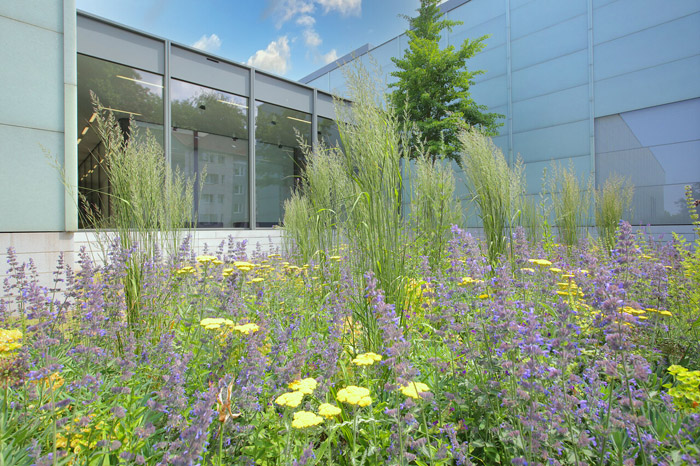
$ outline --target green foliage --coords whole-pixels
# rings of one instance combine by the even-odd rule
[[[410,141],[413,146],[419,143],[421,138],[425,138],[427,151],[434,159],[442,155],[459,162],[459,149],[458,134],[465,121],[469,126],[477,126],[491,135],[495,134],[501,114],[485,113],[486,107],[478,104],[470,97],[469,89],[475,77],[484,71],[467,71],[466,66],[467,60],[484,48],[487,35],[471,41],[467,39],[457,48],[450,46],[442,50],[438,47],[442,30],[449,30],[462,22],[443,19],[438,4],[438,0],[422,0],[417,17],[408,19],[410,27],[406,33],[409,38],[409,47],[402,58],[391,58],[399,70],[391,73],[399,81],[390,85],[394,90],[391,95],[393,106],[399,113],[400,120],[414,123],[418,130]]]
[[[566,168],[555,163],[553,170],[553,175],[549,180],[548,190],[552,200],[552,205],[555,216],[555,220],[560,241],[567,246],[573,246],[577,244],[588,221],[590,206],[591,184],[589,180],[582,185],[572,165]]]
[[[459,136],[461,144],[462,156],[461,163],[473,201],[478,208],[478,214],[482,222],[487,243],[489,260],[495,264],[505,252],[508,243],[507,232],[513,225],[513,221],[516,215],[517,200],[521,193],[522,179],[522,166],[519,162],[515,167],[509,167],[502,152],[487,135],[476,129],[462,130]]]
[[[462,216],[462,205],[455,197],[455,185],[454,172],[450,163],[445,160],[436,160],[423,156],[416,160],[415,167],[411,174],[411,227],[421,255],[428,257],[430,265],[434,268],[440,264],[445,247],[450,236],[450,229],[453,224],[461,224]]]
[[[634,187],[628,179],[617,175],[613,175],[608,178],[603,185],[595,192],[595,213],[596,225],[600,239],[607,250],[611,251],[615,244],[616,230],[620,221],[625,213],[630,207],[634,191]]]

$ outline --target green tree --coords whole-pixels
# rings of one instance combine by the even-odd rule
[[[390,74],[399,80],[389,86],[395,88],[391,94],[391,101],[401,120],[406,119],[415,124],[418,130],[417,135],[425,141],[424,149],[428,150],[433,160],[443,155],[459,162],[459,144],[457,136],[460,128],[466,126],[478,126],[489,135],[495,135],[498,127],[503,124],[496,121],[504,116],[493,113],[485,113],[486,107],[475,103],[468,90],[473,83],[473,78],[485,71],[467,71],[466,61],[485,47],[486,35],[474,40],[467,39],[457,48],[450,46],[441,50],[439,44],[443,30],[450,30],[461,22],[442,19],[443,14],[438,6],[438,0],[422,0],[416,18],[405,17],[409,22],[409,47],[402,58],[391,58],[399,70]],[[410,141],[415,148],[419,141],[414,140]]]

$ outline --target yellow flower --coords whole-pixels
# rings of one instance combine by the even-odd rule
[[[343,258],[342,257],[338,255],[333,255],[335,256],[330,256],[329,259],[333,261],[339,261]]]
[[[299,411],[294,414],[292,423],[292,427],[299,429],[315,426],[320,424],[324,422],[322,417],[319,416],[314,413],[306,411]]]
[[[551,267],[549,270],[554,273],[561,273],[562,271],[562,269],[554,267]]]
[[[57,372],[51,374],[47,377],[32,381],[34,384],[41,385],[46,387],[46,389],[56,390],[64,385],[65,381],[63,377]]]
[[[428,392],[429,388],[426,384],[419,382],[412,382],[407,385],[400,387],[400,391],[406,396],[416,399],[420,398],[420,393]]]
[[[465,286],[469,284],[482,283],[483,283],[483,280],[474,279],[470,277],[463,277],[460,283],[459,282],[459,286]]]
[[[489,298],[489,295],[485,293],[486,294],[482,294],[477,297],[480,299],[485,299]]]
[[[18,329],[4,330],[6,329],[0,329],[0,353],[13,351],[22,347],[22,345],[20,342],[23,338],[22,332]]]
[[[208,255],[201,255],[196,257],[197,262],[204,264],[211,263],[218,260],[216,256]]]
[[[235,269],[233,268],[224,268],[222,272],[223,278],[228,277],[232,275]]]
[[[254,333],[258,331],[259,331],[259,326],[256,324],[252,323],[248,323],[246,324],[233,326],[233,330],[241,333],[245,335],[249,335],[250,333]]]
[[[243,261],[235,261],[233,266],[237,268],[241,271],[246,272],[252,270],[255,266],[255,265],[249,262]]]
[[[210,330],[219,329],[223,325],[232,326],[234,322],[228,319],[220,318],[204,318],[199,324],[206,329]]]
[[[660,315],[667,316],[673,316],[671,315],[673,314],[666,310],[661,310],[663,311],[658,311],[659,316]]]
[[[548,260],[544,259],[529,259],[528,262],[544,267],[548,267],[552,265],[552,262]]]
[[[259,283],[264,281],[264,278],[260,277],[256,277],[249,280],[249,283]]]
[[[306,378],[299,380],[295,380],[288,385],[291,390],[298,391],[305,394],[311,394],[316,389],[317,385],[317,381],[313,378]]]
[[[293,392],[288,392],[281,395],[275,399],[275,403],[282,406],[286,406],[295,408],[300,404],[303,398],[304,394],[298,390]]]
[[[335,417],[341,413],[341,409],[335,406],[328,403],[324,403],[319,406],[319,414],[324,417],[329,418]]]
[[[371,404],[372,400],[369,395],[370,391],[366,388],[351,385],[338,391],[336,397],[338,401],[363,407]]]
[[[525,268],[520,268],[520,271],[525,272],[534,273],[535,271],[534,269],[527,267],[523,267]]]
[[[194,267],[190,266],[186,266],[176,270],[175,274],[176,273],[178,275],[184,275],[193,274],[195,271]]]
[[[359,366],[364,366],[373,365],[374,363],[382,360],[382,356],[372,352],[366,352],[368,353],[359,354],[356,358],[352,360],[352,364],[353,363]]]

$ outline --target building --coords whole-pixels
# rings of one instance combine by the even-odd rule
[[[366,45],[333,64],[323,68],[297,83],[75,10],[74,0],[0,1],[0,141],[0,252],[12,245],[23,259],[34,258],[40,271],[51,271],[60,251],[72,262],[79,247],[89,243],[91,234],[81,222],[75,192],[82,189],[93,205],[109,205],[96,191],[107,185],[100,167],[100,144],[89,124],[93,113],[89,95],[91,89],[123,122],[132,116],[140,128],[148,128],[164,146],[169,161],[189,174],[198,174],[206,164],[208,173],[199,201],[199,240],[214,245],[230,235],[255,242],[280,241],[279,231],[272,228],[282,219],[282,206],[299,172],[301,154],[294,129],[310,141],[336,138],[331,92],[344,93],[342,67],[351,58],[370,66],[370,55],[382,67],[388,83],[393,64],[389,58],[401,55],[408,43],[404,34],[376,47]],[[476,101],[507,117],[495,141],[512,161],[519,154],[525,162],[528,192],[535,197],[541,190],[542,171],[554,160],[573,165],[580,174],[591,174],[599,184],[613,171],[629,175],[636,186],[633,223],[651,226],[652,232],[691,232],[683,198],[683,186],[693,184],[700,191],[700,1],[689,0],[449,0],[440,5],[450,19],[464,21],[442,40],[445,46],[490,33],[486,49],[471,60],[470,68],[485,70],[471,90]]]
[[[279,244],[281,231],[272,228],[281,222],[284,200],[289,196],[304,159],[296,134],[311,142],[338,139],[331,94],[105,20],[76,11],[73,0],[35,0],[31,2],[0,2],[0,36],[4,45],[0,54],[0,137],[4,141],[0,151],[0,252],[13,246],[23,260],[34,258],[39,270],[49,275],[62,251],[72,264],[80,247],[89,244],[93,235],[84,219],[92,205],[108,210],[107,179],[100,165],[104,148],[91,124],[94,119],[90,91],[95,92],[103,106],[110,109],[122,125],[132,118],[142,134],[147,128],[163,146],[170,162],[188,175],[200,175],[206,166],[206,177],[195,201],[199,206],[197,242],[214,247],[230,235],[255,247],[257,242]],[[75,192],[80,191],[89,202],[78,207]]]
[[[440,5],[447,19],[464,22],[442,38],[442,46],[459,45],[466,39],[489,35],[486,48],[469,62],[470,70],[486,70],[476,80],[470,91],[476,103],[488,106],[489,111],[505,115],[499,136],[493,140],[511,161],[520,156],[524,162],[528,193],[537,196],[541,192],[543,172],[554,160],[566,166],[571,163],[579,174],[592,176],[598,186],[613,172],[629,176],[636,187],[633,203],[633,225],[651,225],[651,232],[690,233],[690,220],[685,206],[684,186],[691,184],[700,195],[700,2],[692,0],[448,0]],[[390,58],[402,56],[408,45],[408,38],[403,34],[373,48],[369,44],[300,80],[321,90],[345,93],[343,69],[350,61],[359,61],[370,70],[379,65],[388,85],[394,78],[389,74],[396,69]]]

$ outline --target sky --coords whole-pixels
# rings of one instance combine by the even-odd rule
[[[175,42],[195,47],[230,60],[250,65],[293,80],[298,80],[340,57],[368,43],[376,46],[404,32],[408,23],[401,15],[415,16],[420,0],[119,0],[76,0],[78,9]]]

